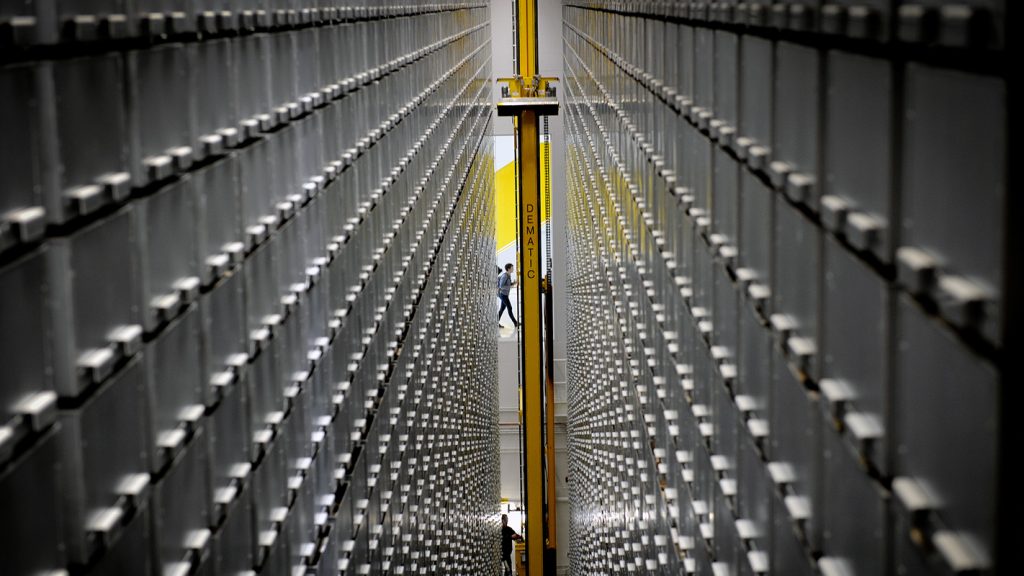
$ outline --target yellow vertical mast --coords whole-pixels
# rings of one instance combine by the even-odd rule
[[[544,423],[543,388],[541,283],[542,278],[540,196],[539,118],[534,110],[524,110],[518,117],[518,163],[520,187],[519,220],[519,249],[522,280],[520,292],[522,326],[521,339],[521,355],[523,383],[523,419],[524,431],[526,514],[526,545],[528,574],[536,576],[544,574],[544,501],[543,448]],[[517,75],[525,85],[538,74],[537,59],[536,0],[517,0]]]
[[[516,47],[516,78],[498,79],[507,83],[508,87],[498,105],[498,116],[515,116],[517,132],[517,158],[519,190],[518,233],[521,313],[520,354],[522,382],[521,399],[521,417],[523,436],[527,571],[530,576],[543,576],[546,546],[554,546],[552,527],[546,530],[545,503],[545,489],[550,488],[548,512],[553,520],[554,511],[553,484],[553,456],[548,457],[550,487],[545,482],[545,368],[543,360],[544,318],[542,299],[543,262],[541,247],[540,116],[557,114],[558,104],[549,83],[555,79],[541,78],[538,73],[537,42],[537,0],[516,0],[515,11]],[[553,454],[553,438],[549,438],[550,447]],[[548,399],[553,402],[553,395],[549,391]],[[552,539],[545,543],[546,534]]]

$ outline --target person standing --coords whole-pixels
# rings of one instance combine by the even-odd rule
[[[508,518],[507,514],[502,514],[501,519],[502,523],[501,534],[502,558],[503,571],[505,576],[511,576],[513,572],[512,554],[513,548],[513,541],[521,541],[522,538],[515,530],[508,526]]]
[[[513,308],[509,299],[509,294],[511,289],[516,283],[512,276],[513,266],[511,263],[506,263],[504,271],[498,276],[497,283],[498,297],[501,304],[498,314],[498,321],[500,329],[505,327],[501,323],[501,319],[502,315],[507,308],[508,315],[517,329],[519,324],[513,313]]]

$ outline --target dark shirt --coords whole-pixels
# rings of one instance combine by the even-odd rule
[[[518,535],[510,526],[502,526],[501,535],[502,554],[507,555],[511,553],[513,549],[513,537]]]

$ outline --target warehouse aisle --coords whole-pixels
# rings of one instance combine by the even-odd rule
[[[25,0],[0,4],[0,463],[0,573],[4,576],[207,576],[498,575],[500,512],[524,533],[520,331],[495,327],[496,219],[509,228],[519,212],[495,203],[495,139],[512,140],[512,121],[494,114],[499,78],[513,75],[513,0],[473,1]],[[560,112],[543,125],[550,208],[537,209],[552,286],[551,362],[533,372],[555,422],[544,431],[545,502],[558,508],[543,548],[561,575],[932,576],[1015,574],[1018,495],[1013,422],[1021,373],[1020,244],[1021,199],[1009,154],[1013,28],[1020,6],[1006,0],[756,0],[729,2],[537,0],[537,70],[557,91]]]

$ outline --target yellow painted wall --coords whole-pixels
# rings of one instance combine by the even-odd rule
[[[515,188],[515,162],[510,162],[502,166],[496,166],[495,187],[496,242],[497,251],[500,252],[514,242],[516,237],[516,216],[517,210],[515,202],[516,195]],[[544,196],[548,193],[550,186],[544,188],[543,183],[549,181],[550,176],[547,168],[542,160],[540,174],[542,185],[542,223],[548,223],[549,217],[546,208],[548,204]],[[541,142],[541,158],[546,153],[550,153],[550,142]]]

